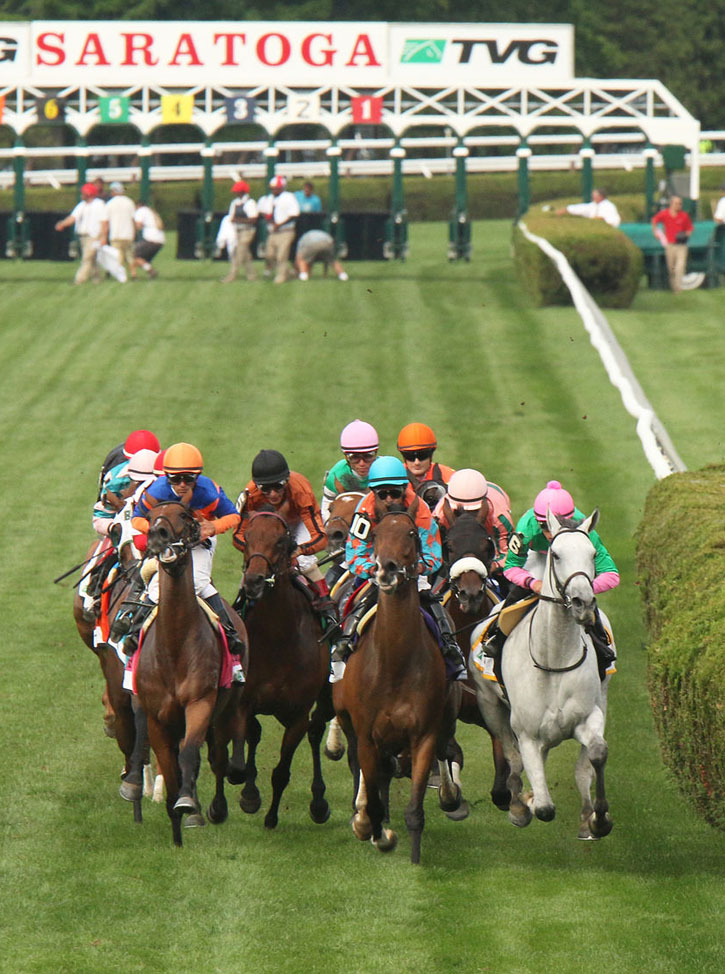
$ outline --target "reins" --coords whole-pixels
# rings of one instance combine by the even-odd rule
[[[275,564],[262,552],[255,552],[247,556],[246,548],[247,544],[245,536],[245,576],[249,569],[249,565],[254,558],[262,558],[266,563],[269,574],[264,576],[264,584],[272,588],[276,583],[277,579],[290,572],[289,564],[284,568],[280,567],[283,559],[283,554]],[[273,517],[282,524],[287,538],[291,541],[292,537],[288,523],[281,515],[274,511],[267,511],[261,510],[252,513],[249,517],[248,524],[260,517]]]
[[[380,524],[386,517],[395,516],[406,516],[412,525],[409,535],[415,539],[416,559],[414,565],[396,569],[395,571],[389,573],[396,577],[408,582],[413,581],[417,581],[419,575],[418,570],[418,560],[421,554],[422,547],[417,525],[413,517],[406,510],[400,511],[387,511],[377,520],[376,524]]]

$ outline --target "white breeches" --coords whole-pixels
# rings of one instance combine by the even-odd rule
[[[205,544],[196,546],[192,550],[192,558],[194,585],[195,593],[202,598],[207,598],[215,594],[217,590],[211,581],[213,557],[216,546],[217,538],[213,536],[210,540],[210,548]],[[147,594],[153,603],[158,603],[159,593],[159,576],[158,571],[152,578],[148,585]]]
[[[318,565],[317,559],[315,555],[297,555],[297,561],[298,567],[303,574],[312,581],[318,581],[323,577]],[[308,529],[304,523],[300,521],[293,531],[293,538],[297,547],[312,539]]]

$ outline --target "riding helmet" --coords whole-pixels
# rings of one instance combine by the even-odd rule
[[[437,443],[435,435],[432,429],[424,423],[410,423],[401,430],[398,437],[397,447],[400,452],[412,450],[429,449],[433,450],[437,447]]]
[[[477,510],[486,496],[488,489],[488,483],[483,474],[473,468],[462,468],[452,475],[447,486],[447,498],[452,508],[461,508],[465,510]]]
[[[345,426],[340,435],[340,445],[343,452],[348,453],[367,453],[378,449],[379,445],[378,433],[372,425],[361,420],[357,419]]]
[[[536,519],[542,523],[546,521],[547,509],[550,509],[553,514],[563,517],[571,517],[574,513],[575,506],[571,494],[563,488],[559,481],[553,480],[547,483],[546,488],[539,492],[536,497],[533,508]]]
[[[127,470],[128,477],[132,480],[138,482],[142,482],[150,479],[156,476],[155,471],[156,452],[148,449],[143,449],[136,452],[128,461]]]
[[[140,429],[129,434],[124,443],[123,451],[126,457],[129,458],[135,453],[143,449],[148,449],[157,452],[160,450],[160,444],[158,439],[155,434],[148,430]]]
[[[165,475],[186,472],[200,474],[203,468],[203,459],[199,449],[189,443],[179,442],[169,447],[165,453],[163,467]]]
[[[368,486],[372,489],[385,485],[407,485],[409,480],[403,463],[397,458],[392,456],[379,456],[371,465],[368,476]]]
[[[278,450],[261,450],[255,457],[252,464],[252,478],[256,485],[263,486],[282,482],[289,480],[290,472],[286,459]]]

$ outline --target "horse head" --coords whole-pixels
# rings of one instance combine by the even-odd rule
[[[451,588],[462,612],[469,614],[479,612],[486,596],[485,586],[495,554],[495,546],[485,527],[487,507],[485,500],[478,511],[471,511],[460,509],[450,509],[451,516],[449,522],[451,526],[446,534],[444,547],[445,551],[445,561],[449,568],[449,578]]]
[[[329,516],[325,526],[328,539],[328,549],[330,560],[344,555],[345,545],[356,507],[365,494],[355,491],[339,493],[333,500],[329,510]]]
[[[148,552],[158,558],[160,564],[168,570],[175,567],[181,569],[185,566],[187,557],[192,548],[200,541],[201,529],[199,523],[187,505],[180,502],[171,501],[157,505],[151,511],[149,517]]]
[[[388,593],[395,592],[402,583],[416,581],[418,577],[418,564],[421,545],[417,526],[415,521],[416,499],[408,510],[400,510],[390,509],[378,512],[376,505],[376,517],[374,551],[377,567],[375,578],[381,592]]]
[[[245,568],[242,585],[251,600],[261,599],[266,586],[273,587],[279,576],[289,571],[292,552],[295,550],[296,544],[289,527],[284,518],[273,510],[262,509],[251,514],[248,519],[244,535]],[[255,562],[254,569],[251,562]]]
[[[589,536],[598,521],[599,512],[597,508],[589,517],[578,523],[573,520],[559,517],[547,510],[547,527],[552,536],[548,554],[546,571],[541,594],[546,598],[561,602],[571,613],[572,617],[580,626],[591,626],[595,620],[596,600],[593,590],[596,550]]]

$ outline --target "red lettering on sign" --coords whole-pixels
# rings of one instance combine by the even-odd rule
[[[53,44],[47,39],[56,38],[62,45],[65,40],[65,34],[61,33],[46,32],[38,36],[37,45],[40,50],[49,54],[55,55],[56,60],[47,60],[43,58],[41,54],[36,55],[36,64],[46,66],[57,66],[65,62],[66,56],[63,48]]]
[[[289,41],[284,35],[277,33],[268,33],[260,37],[256,46],[256,52],[259,59],[262,63],[268,66],[279,66],[285,63],[289,59],[291,51],[291,46]],[[278,60],[272,60],[268,58],[266,50],[268,41],[272,38],[277,38],[280,44],[280,56]]]
[[[378,96],[360,96],[351,98],[351,103],[353,123],[358,124],[378,124],[382,121],[383,98]]]
[[[94,57],[93,65],[97,66],[101,65],[108,66],[110,63],[104,53],[99,35],[96,33],[90,33],[86,38],[79,59],[75,62],[76,66],[81,66],[86,64],[86,58],[90,57]]]
[[[151,34],[131,33],[124,33],[121,35],[125,40],[125,57],[121,64],[125,66],[129,65],[134,66],[138,64],[133,55],[138,54],[142,55],[142,63],[149,66],[154,66],[158,64],[158,59],[154,58],[151,51],[153,43],[153,38]]]
[[[352,52],[346,66],[358,66],[356,62],[358,58],[366,58],[368,67],[374,66],[381,67],[380,63],[375,57],[371,41],[368,34],[360,34],[357,38]]]
[[[191,34],[185,33],[180,36],[174,55],[169,63],[173,66],[179,64],[178,57],[185,57],[189,59],[184,66],[201,66],[202,63],[197,54]]]
[[[312,56],[312,47],[313,41],[320,38],[325,41],[330,45],[332,44],[332,35],[316,34],[312,34],[304,38],[302,45],[302,56],[305,62],[313,66],[321,67],[332,65],[334,56],[336,49],[327,46],[318,52],[322,55],[323,60],[314,60]]]
[[[220,39],[224,40],[225,57],[221,63],[225,66],[238,66],[239,62],[234,58],[234,42],[235,38],[240,38],[243,46],[246,42],[246,34],[242,33],[222,33],[215,34],[213,39],[215,45]]]

